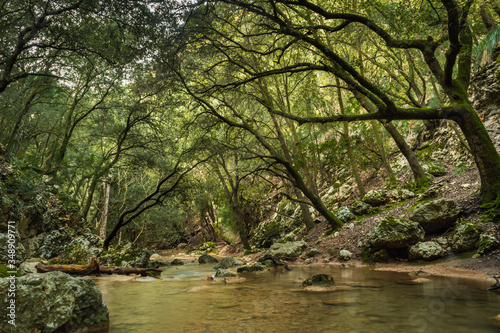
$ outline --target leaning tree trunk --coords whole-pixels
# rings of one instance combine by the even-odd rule
[[[500,157],[488,133],[473,107],[470,103],[464,103],[462,106],[463,111],[451,120],[455,120],[460,127],[467,141],[479,172],[481,183],[481,198],[483,202],[493,202],[500,194]]]

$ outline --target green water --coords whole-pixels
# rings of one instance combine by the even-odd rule
[[[366,268],[346,268],[313,266],[295,267],[289,272],[279,269],[263,272],[241,274],[247,279],[239,283],[215,283],[200,280],[209,273],[213,273],[212,264],[202,265],[192,263],[179,267],[166,267],[161,280],[153,281],[114,281],[104,277],[96,280],[110,311],[110,333],[133,332],[301,332],[368,332],[500,332],[500,323],[488,318],[500,315],[500,294],[485,291],[490,282],[450,278],[430,277],[428,283],[412,285],[406,283],[411,279],[408,274],[376,271]],[[319,273],[332,274],[338,287],[334,292],[306,292],[301,289],[301,280]]]

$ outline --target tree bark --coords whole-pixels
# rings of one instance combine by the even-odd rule
[[[101,240],[105,240],[106,238],[107,225],[108,217],[108,211],[109,203],[110,189],[111,185],[108,180],[103,182],[104,188],[104,197],[102,213],[101,218],[100,232],[100,236]]]

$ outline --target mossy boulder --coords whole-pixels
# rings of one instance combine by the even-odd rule
[[[421,242],[411,246],[408,249],[409,260],[423,260],[430,261],[438,259],[445,257],[447,253],[438,242],[429,241],[427,242]]]
[[[232,272],[227,269],[219,268],[215,274],[215,277],[218,278],[232,277],[236,277],[237,275],[236,273]]]
[[[100,292],[92,279],[88,278],[73,277],[61,272],[52,272],[43,274],[32,274],[15,278],[16,293],[15,302],[15,326],[8,323],[8,315],[9,297],[0,297],[0,322],[1,332],[9,333],[20,332],[84,332],[104,330],[109,326],[108,310]],[[11,283],[9,278],[0,278],[0,294],[6,295]]]
[[[343,261],[347,261],[351,259],[352,257],[352,253],[350,251],[346,250],[341,250],[339,253],[339,260]]]
[[[415,193],[409,190],[402,188],[404,189],[394,189],[387,192],[388,197],[391,201],[396,202],[404,201],[412,198],[415,197]]]
[[[333,213],[343,222],[346,223],[352,220],[356,219],[356,215],[353,214],[350,209],[346,206],[343,206],[339,208]]]
[[[491,235],[485,234],[481,234],[478,246],[477,254],[483,255],[499,248],[500,248],[500,243],[497,238]]]
[[[302,241],[295,241],[297,242],[274,243],[268,251],[270,255],[280,258],[295,258],[301,255],[303,251],[306,246],[306,242]]]
[[[359,216],[368,214],[372,211],[373,207],[367,203],[366,203],[362,201],[355,201],[351,206],[351,210],[354,214]]]
[[[432,234],[444,231],[452,226],[460,215],[462,211],[462,209],[456,206],[455,202],[450,199],[438,199],[417,205],[409,215],[409,219],[420,224],[427,234]]]
[[[425,234],[423,228],[418,223],[391,216],[387,216],[379,220],[378,224],[367,233],[367,245],[374,249],[389,249],[404,248],[410,245],[414,244],[423,240]]]
[[[125,262],[132,267],[146,268],[149,262],[150,252],[147,250],[143,250],[139,248],[131,243],[126,243],[118,246],[102,253],[99,258],[99,262],[101,265],[122,266],[122,262],[126,261]]]
[[[454,231],[449,239],[449,241],[451,248],[454,252],[463,252],[475,249],[479,247],[479,243],[481,234],[483,232],[483,228],[475,223],[470,221],[464,221],[457,224]]]
[[[175,260],[174,258],[170,264],[171,265],[184,265],[184,261],[183,261],[179,259],[175,258]]]
[[[64,258],[69,259],[73,263],[84,261],[90,261],[93,257],[97,257],[100,252],[102,248],[102,244],[98,236],[92,234],[89,229],[85,234],[77,237],[71,241],[64,251]]]
[[[362,200],[364,202],[372,206],[379,206],[384,204],[387,203],[388,199],[388,194],[386,190],[380,189],[382,190],[372,190],[365,194],[365,195]]]

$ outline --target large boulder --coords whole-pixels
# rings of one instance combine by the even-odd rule
[[[454,201],[450,199],[438,199],[429,202],[417,205],[413,211],[409,215],[409,219],[420,224],[427,234],[431,234],[444,231],[452,226],[462,212],[461,208],[457,207]]]
[[[102,246],[101,242],[98,236],[92,234],[90,230],[86,231],[85,235],[79,236],[72,240],[69,244],[64,251],[64,257],[73,263],[86,262],[90,261],[93,257],[97,257],[101,250]]]
[[[388,200],[388,196],[387,191],[383,190],[372,190],[365,194],[365,195],[362,200],[364,202],[372,206],[379,206],[385,204]]]
[[[231,267],[238,266],[242,265],[243,263],[237,260],[232,257],[225,257],[216,265],[213,268],[217,270],[218,269],[226,269]]]
[[[455,252],[463,252],[475,249],[479,247],[480,238],[483,228],[475,223],[470,221],[464,221],[459,223],[458,223],[456,227],[449,240],[451,248]]]
[[[487,234],[481,234],[479,241],[479,246],[477,252],[478,254],[483,255],[492,251],[500,247],[500,243],[497,239],[497,238],[491,235]]]
[[[301,255],[307,243],[303,241],[295,241],[297,242],[274,243],[269,250],[269,254],[279,258],[295,258]]]
[[[352,253],[350,251],[343,249],[345,250],[340,250],[339,255],[339,260],[346,261],[350,260],[352,257]]]
[[[367,243],[369,247],[377,249],[389,249],[404,248],[423,240],[425,232],[418,223],[391,216],[387,216],[379,220],[376,226],[367,233]]]
[[[335,287],[335,282],[334,278],[330,275],[326,274],[316,274],[318,275],[314,275],[311,279],[307,279],[303,281],[302,285],[305,287],[306,286],[330,287]]]
[[[409,199],[415,197],[415,193],[406,189],[394,189],[387,192],[388,198],[393,201],[396,202],[404,201]]]
[[[61,272],[52,272],[43,274],[31,274],[13,279],[7,278],[0,278],[0,294],[6,295],[0,299],[0,331],[5,333],[24,332],[87,332],[106,329],[109,324],[108,310],[100,292],[92,279],[88,278],[75,278]],[[8,322],[12,318],[7,315],[11,313],[9,307],[13,298],[7,297],[9,288],[15,286],[15,311],[15,326]]]
[[[408,252],[410,260],[423,260],[430,261],[438,259],[445,257],[447,253],[438,242],[429,241],[427,242],[421,242],[416,244],[409,247]]]

